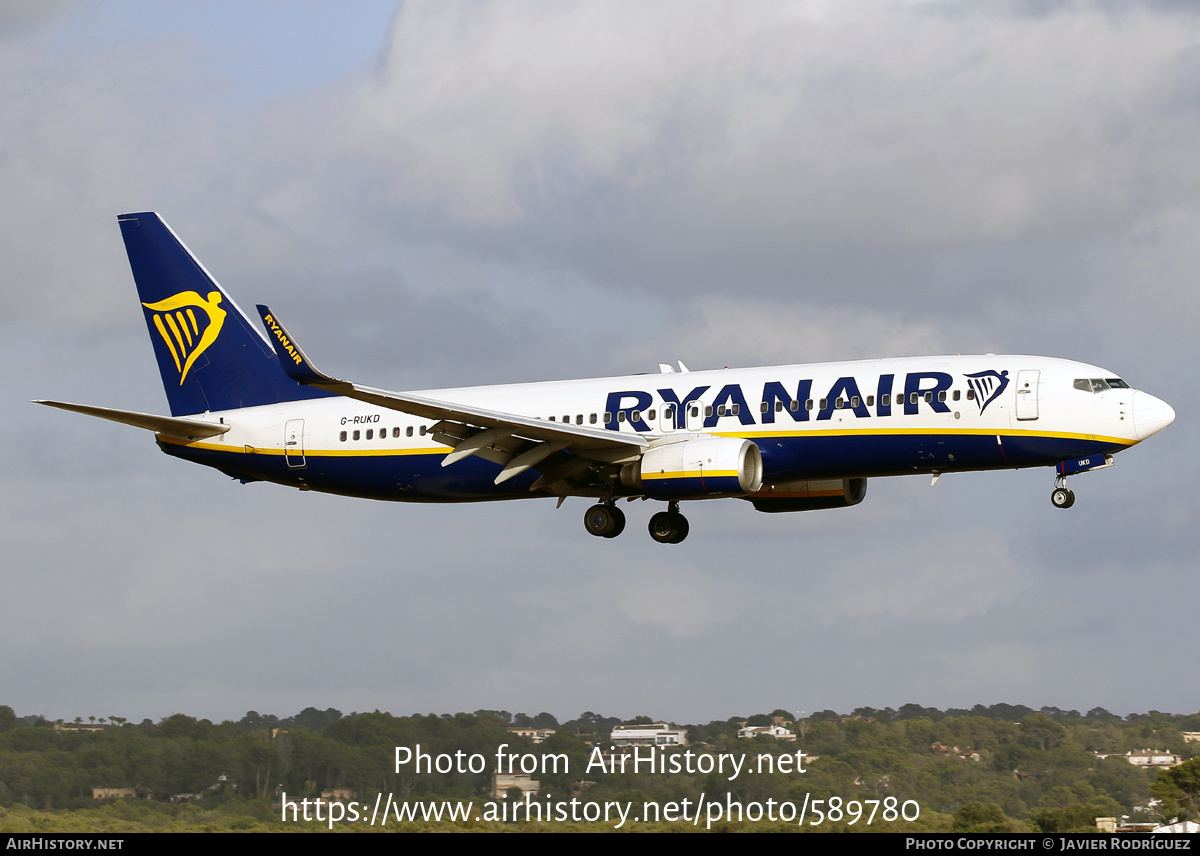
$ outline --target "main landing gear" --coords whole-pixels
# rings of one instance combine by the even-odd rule
[[[613,538],[617,537],[625,529],[626,521],[624,513],[610,502],[597,504],[587,509],[584,516],[584,525],[589,533],[598,537]]]
[[[652,538],[659,543],[675,544],[683,541],[689,533],[689,525],[687,520],[678,510],[678,503],[673,501],[669,503],[668,511],[658,512],[651,517],[648,528]]]
[[[584,516],[584,525],[588,532],[596,537],[614,538],[621,534],[626,524],[625,514],[610,500],[589,507]],[[670,502],[668,510],[654,514],[649,521],[649,531],[652,538],[659,543],[677,544],[683,541],[689,533],[689,525],[687,520],[678,510],[678,502]]]
[[[1071,507],[1075,501],[1075,493],[1066,487],[1065,477],[1060,475],[1056,477],[1055,487],[1051,495],[1052,504],[1057,508],[1065,509]]]

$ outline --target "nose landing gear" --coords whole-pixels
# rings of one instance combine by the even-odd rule
[[[1066,487],[1065,476],[1058,475],[1056,479],[1055,487],[1051,495],[1052,504],[1057,508],[1064,509],[1069,508],[1075,503],[1075,493]]]

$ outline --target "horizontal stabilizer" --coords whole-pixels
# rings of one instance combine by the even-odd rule
[[[188,440],[197,440],[223,434],[230,430],[230,426],[222,424],[100,407],[45,400],[37,400],[32,402],[150,430],[156,433]]]

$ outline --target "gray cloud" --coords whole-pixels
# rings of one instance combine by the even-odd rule
[[[0,177],[8,191],[0,200],[6,423],[0,430],[1,546],[7,596],[0,605],[8,705],[53,716],[290,713],[307,706],[435,712],[485,707],[707,719],[763,709],[1007,703],[1191,711],[1197,699],[1159,652],[1194,649],[1184,591],[1194,577],[1194,409],[1182,391],[1194,386],[1197,253],[1198,19],[1173,5],[993,4],[755,5],[464,4],[407,2],[362,53],[364,71],[286,94],[234,99],[236,33],[218,54],[196,34],[128,31],[69,51],[44,33],[71,26],[70,8],[0,42]],[[585,500],[435,507],[362,502],[236,482],[159,455],[147,434],[25,404],[40,396],[162,412],[165,408],[113,215],[157,208],[243,306],[268,301],[324,369],[375,385],[414,388],[627,373],[681,358],[694,368],[941,352],[1040,352],[1101,363],[1178,406],[1178,423],[1104,472],[1072,480],[1080,500],[1068,514],[1049,507],[1049,471],[873,481],[864,506],[837,512],[759,516],[745,502],[691,503],[692,537],[671,551],[644,535],[651,502],[628,505],[629,532],[603,544],[580,531]],[[1130,592],[1144,593],[1154,608],[1129,609]]]

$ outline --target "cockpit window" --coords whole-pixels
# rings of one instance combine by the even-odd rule
[[[1110,389],[1126,389],[1130,388],[1126,382],[1119,378],[1093,378],[1089,379],[1076,379],[1074,382],[1074,388],[1084,391],[1094,393],[1098,393]]]

